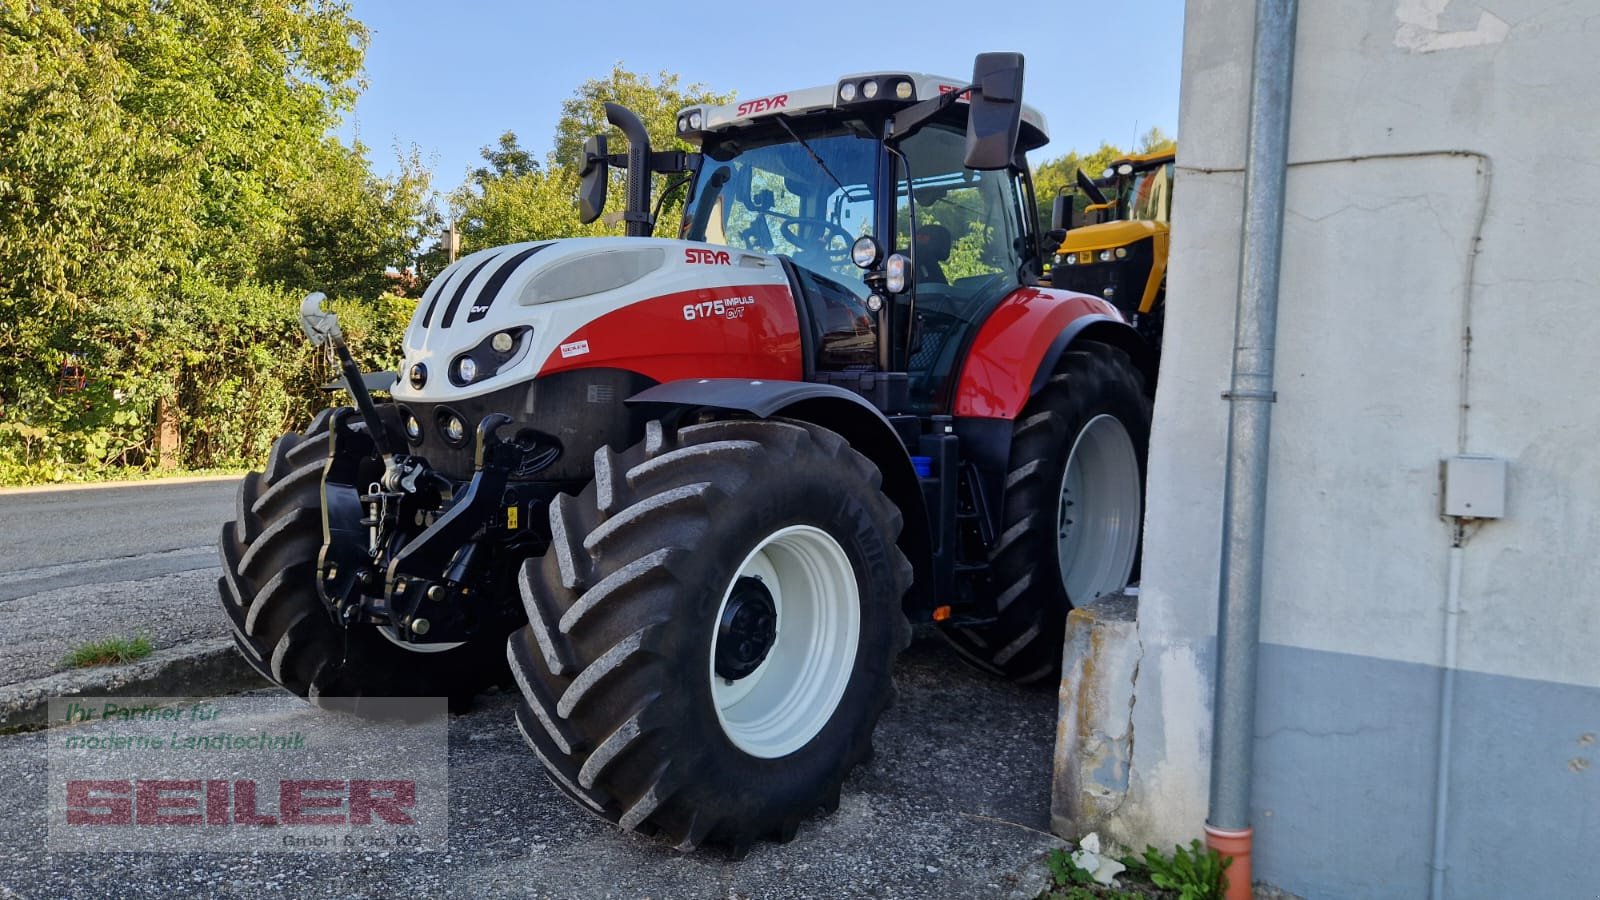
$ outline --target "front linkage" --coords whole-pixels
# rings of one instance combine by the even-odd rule
[[[314,344],[328,344],[336,356],[357,409],[338,409],[329,423],[329,453],[321,483],[323,543],[317,562],[318,593],[332,615],[345,627],[361,623],[377,625],[393,638],[410,645],[453,645],[487,632],[502,631],[519,620],[514,587],[515,569],[522,560],[542,552],[548,541],[545,511],[558,490],[555,484],[521,481],[557,460],[547,449],[499,439],[497,431],[514,420],[500,413],[487,415],[476,428],[473,473],[469,481],[456,481],[434,471],[425,460],[392,449],[404,446],[394,409],[376,405],[345,343],[334,315],[320,310],[321,295],[313,294],[302,305],[302,324]]]

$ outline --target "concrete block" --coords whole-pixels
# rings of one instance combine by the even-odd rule
[[[1142,655],[1137,625],[1137,597],[1119,592],[1074,609],[1067,618],[1052,785],[1052,830],[1061,837],[1074,841],[1091,832],[1103,831],[1128,795],[1134,736],[1131,713],[1135,698],[1134,685]]]

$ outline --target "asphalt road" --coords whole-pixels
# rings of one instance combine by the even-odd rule
[[[0,897],[34,898],[218,896],[357,897],[758,898],[811,897],[950,898],[1035,897],[1042,885],[1042,857],[1061,843],[1047,833],[1050,765],[1056,699],[1052,691],[1023,690],[964,668],[939,639],[925,637],[908,649],[895,670],[901,701],[887,713],[875,736],[876,755],[849,778],[838,812],[811,818],[791,844],[761,844],[740,861],[713,850],[683,855],[651,839],[628,834],[582,811],[549,783],[512,723],[513,696],[484,696],[476,710],[451,719],[449,731],[449,848],[447,852],[198,854],[194,853],[46,854],[44,847],[45,736],[40,733],[0,737],[0,808]]]
[[[10,625],[0,631],[0,684],[11,684],[59,671],[61,658],[76,645],[104,638],[145,634],[158,650],[200,637],[225,637],[227,626],[214,611],[217,570],[216,538],[222,523],[233,518],[236,479],[229,479],[0,493],[0,614]]]

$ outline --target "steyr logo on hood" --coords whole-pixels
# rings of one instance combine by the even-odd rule
[[[718,251],[702,248],[691,247],[685,249],[685,259],[687,263],[697,264],[731,265],[731,259],[728,251]]]

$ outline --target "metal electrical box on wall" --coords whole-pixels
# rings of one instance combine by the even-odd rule
[[[1442,461],[1443,503],[1443,515],[1453,517],[1491,519],[1503,518],[1505,511],[1508,462],[1504,459],[1495,457],[1462,455],[1448,458]]]

